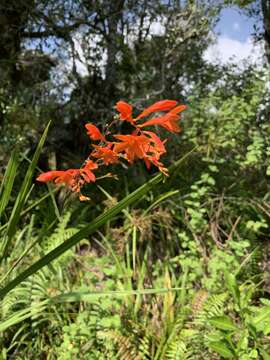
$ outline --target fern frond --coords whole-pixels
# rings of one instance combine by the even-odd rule
[[[211,317],[217,316],[221,316],[224,314],[225,302],[227,297],[227,293],[224,293],[220,294],[215,294],[210,296],[206,299],[204,301],[202,305],[201,304],[201,309],[196,313],[194,315],[194,319],[193,321],[194,325],[199,326],[204,326]]]
[[[110,330],[103,333],[104,337],[108,338],[113,341],[116,346],[117,352],[117,353],[116,357],[120,360],[141,360],[143,359],[142,355],[138,352],[137,346],[133,343],[132,338],[131,336],[126,336],[115,330]]]
[[[139,353],[141,357],[139,358],[142,360],[147,360],[151,359],[150,348],[150,338],[146,333],[146,335],[139,339],[140,344],[139,345]]]
[[[168,346],[168,349],[166,353],[166,360],[184,360],[191,359],[190,356],[190,352],[187,348],[187,346],[185,342],[178,337],[175,337]]]
[[[195,294],[195,296],[193,300],[192,309],[192,313],[193,317],[196,316],[197,313],[202,310],[204,304],[209,295],[209,294],[206,290],[202,289]]]

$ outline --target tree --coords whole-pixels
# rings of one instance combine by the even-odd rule
[[[232,5],[236,5],[242,10],[249,16],[254,18],[258,20],[258,23],[262,23],[262,28],[255,26],[256,38],[259,40],[263,39],[265,46],[265,54],[268,62],[270,65],[270,0],[225,0],[224,3],[225,6]]]
[[[102,124],[113,115],[108,112],[119,98],[131,98],[134,103],[141,105],[142,99],[146,98],[151,102],[159,98],[183,99],[185,95],[185,86],[208,76],[208,67],[203,58],[203,53],[210,40],[209,33],[220,8],[213,6],[213,1],[169,1],[165,3],[160,0],[119,0],[115,1],[101,0],[94,1],[84,0],[75,0],[67,2],[59,0],[48,0],[34,1],[12,0],[3,4],[0,9],[5,20],[0,37],[2,51],[0,58],[4,59],[0,66],[0,72],[5,78],[10,90],[9,94],[20,97],[25,108],[30,98],[32,107],[37,105],[42,108],[51,109],[51,114],[46,109],[46,117],[57,119],[57,127],[65,128],[68,132],[64,144],[72,153],[83,151],[87,143],[79,134],[83,133],[78,125],[90,120],[96,120]],[[47,97],[45,101],[42,97],[42,93]],[[38,64],[42,64],[36,72]],[[79,70],[83,65],[84,71]],[[47,81],[50,73],[51,79]]]
[[[265,49],[266,54],[268,61],[269,65],[270,63],[270,0],[261,0],[262,11],[263,17],[264,31]]]

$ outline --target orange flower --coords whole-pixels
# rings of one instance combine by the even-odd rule
[[[177,103],[175,100],[163,100],[155,103],[144,110],[134,119],[133,120],[132,113],[133,109],[131,105],[123,101],[121,101],[117,102],[116,107],[117,110],[120,114],[120,118],[121,120],[125,120],[129,122],[133,125],[135,125],[135,121],[139,120],[144,117],[145,117],[154,112],[165,111],[172,110],[171,111],[172,111],[180,107],[176,107],[175,109],[171,110],[171,109],[175,107]],[[176,115],[178,113],[172,113],[172,115]],[[183,110],[179,110],[178,112],[182,111]]]
[[[162,162],[158,161],[158,159],[157,159],[153,157],[154,158],[149,159],[153,165],[155,165],[159,170],[160,171],[166,176],[169,176],[168,170],[164,165]]]
[[[73,189],[74,186],[76,186],[76,179],[80,173],[80,169],[68,169],[70,170],[62,171],[50,171],[42,174],[37,177],[37,181],[44,182],[48,182],[52,181],[57,184],[63,183],[64,184]]]
[[[135,121],[147,116],[152,113],[155,112],[163,111],[167,111],[171,109],[175,106],[176,106],[177,102],[173,100],[162,100],[164,101],[159,101],[155,103],[149,107],[144,110],[135,120]]]
[[[99,159],[102,159],[105,165],[113,164],[118,162],[118,154],[113,150],[112,150],[110,145],[105,146],[107,147],[96,146],[98,145],[93,145],[95,149],[91,155],[92,156]]]
[[[124,151],[126,155],[128,161],[131,163],[137,158],[143,159],[146,155],[145,151],[145,147],[149,144],[149,140],[146,136],[142,135],[137,135],[131,134],[133,135],[114,135],[115,138],[123,142],[121,143],[115,143],[114,147],[114,151],[117,153],[123,152]]]
[[[187,106],[185,105],[179,105],[177,106],[171,110],[170,111],[169,113],[172,114],[177,114],[187,109]]]
[[[161,172],[166,173],[166,169],[164,166],[159,160],[160,156],[166,152],[164,144],[161,140],[155,133],[147,131],[143,131],[141,135],[134,133],[131,135],[115,135],[115,138],[122,141],[122,143],[115,143],[114,147],[114,151],[118,153],[124,152],[127,159],[131,164],[136,158],[143,159],[148,169],[149,169],[152,164],[158,167]]]
[[[95,182],[96,178],[94,174],[91,170],[94,170],[98,168],[98,165],[91,160],[87,160],[84,166],[79,170],[82,177],[87,183],[91,182]]]
[[[94,174],[91,170],[97,169],[99,166],[92,161],[88,160],[83,168],[79,169],[70,169],[63,171],[50,171],[42,174],[37,177],[37,180],[41,182],[48,182],[52,181],[57,184],[64,184],[69,187],[72,191],[79,192],[81,187],[86,183],[95,182],[96,178]]]
[[[163,142],[161,140],[155,133],[148,131],[143,131],[142,133],[150,137],[149,142],[150,148],[149,146],[148,152],[152,152],[155,156],[159,158],[162,154],[166,153],[166,149]],[[151,145],[152,143],[152,147]]]
[[[51,171],[40,174],[36,179],[38,181],[43,182],[47,182],[54,181],[55,179],[60,177],[64,175],[65,173],[65,171],[62,171],[59,170],[55,171]]]
[[[171,132],[177,133],[181,131],[181,129],[179,125],[178,126],[178,122],[180,119],[180,115],[177,113],[181,112],[187,108],[185,105],[179,105],[161,117],[153,118],[147,121],[141,125],[138,126],[142,128],[144,128],[142,127],[153,125],[159,125]]]
[[[167,170],[164,166],[159,160],[161,155],[165,154],[166,153],[166,149],[164,145],[165,141],[163,142],[155,133],[148,131],[143,131],[143,134],[145,134],[150,137],[149,138],[149,146],[147,150],[147,154],[145,158],[144,156],[144,161],[148,169],[150,168],[152,163],[156,167],[167,176],[168,175]]]
[[[98,128],[94,125],[90,123],[89,123],[85,125],[86,130],[87,128],[87,133],[92,140],[97,141],[95,140],[100,140],[104,141],[106,140],[104,136],[103,136]]]
[[[131,123],[132,125],[134,122],[132,116],[132,111],[133,109],[131,105],[123,101],[119,101],[118,103],[117,101],[116,108],[117,110],[120,114],[120,118],[121,120],[125,120]]]

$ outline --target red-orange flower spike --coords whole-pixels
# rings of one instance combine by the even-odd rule
[[[110,146],[103,147],[95,145],[94,146],[95,149],[91,155],[92,156],[98,159],[102,159],[105,165],[113,164],[119,162],[118,155],[115,151],[110,148]]]
[[[91,139],[95,141],[99,140],[104,141],[106,140],[104,136],[103,136],[98,128],[94,125],[90,123],[87,123],[85,126],[86,130],[87,128],[87,133]]]
[[[135,120],[138,120],[149,115],[150,114],[154,112],[165,111],[171,110],[171,109],[177,105],[177,102],[173,100],[163,100],[155,103],[149,107],[144,110]]]
[[[132,111],[133,109],[131,105],[123,101],[119,101],[118,103],[117,101],[116,108],[117,110],[120,114],[120,118],[121,120],[125,120],[133,124]]]
[[[87,133],[92,140],[97,141],[102,141],[105,145],[93,145],[94,149],[80,169],[69,169],[65,171],[59,170],[46,172],[38,176],[37,180],[41,182],[47,182],[51,181],[57,184],[64,184],[72,190],[80,194],[80,200],[85,201],[89,199],[81,194],[81,189],[85,184],[96,181],[96,177],[93,171],[102,165],[107,165],[117,163],[121,157],[133,163],[135,159],[143,159],[148,169],[152,165],[156,166],[163,174],[168,175],[168,171],[159,158],[166,152],[165,141],[161,140],[154,132],[142,130],[145,126],[157,125],[161,126],[171,132],[179,132],[180,128],[178,122],[181,119],[179,113],[186,109],[185,105],[177,105],[176,101],[172,100],[163,100],[155,103],[141,112],[137,118],[133,119],[132,113],[133,109],[131,105],[123,101],[119,101],[116,105],[116,108],[119,113],[120,120],[127,121],[136,128],[131,134],[123,135],[121,134],[113,136],[120,142],[113,142],[107,141],[105,137],[96,126],[90,123],[86,124]],[[135,122],[155,112],[166,112],[163,116],[153,118],[139,125]],[[92,160],[97,158],[97,163]]]

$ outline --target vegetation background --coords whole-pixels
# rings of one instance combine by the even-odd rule
[[[270,359],[270,247],[269,228],[270,206],[270,92],[270,0],[224,0],[135,0],[1,0],[0,5],[0,172],[1,176],[0,199],[0,359],[57,359],[61,360],[144,359],[158,360],[181,359]],[[114,116],[114,104],[121,99],[129,102],[140,110],[160,99],[174,99],[189,106],[182,122],[183,132],[178,136],[170,137],[168,154],[165,163],[173,165],[170,178],[165,183],[160,175],[155,176],[139,163],[131,168],[117,167],[118,180],[105,179],[84,189],[92,201],[83,204],[65,189],[37,184],[33,179],[40,171],[80,166],[90,150],[83,124],[91,121],[103,129]],[[253,39],[262,45],[262,60],[259,64],[211,63],[204,58],[205,51],[215,40],[213,30],[219,19],[222,10],[232,6],[255,22]]]

